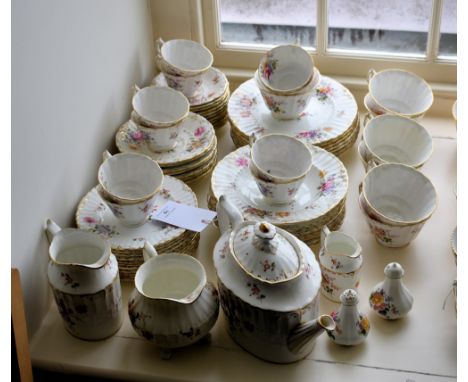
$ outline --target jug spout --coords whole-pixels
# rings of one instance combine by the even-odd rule
[[[61,227],[51,219],[47,219],[46,223],[46,227],[45,230],[47,238],[50,244],[57,233],[61,231]]]
[[[226,199],[225,195],[221,195],[218,202],[217,209],[218,222],[221,233],[223,233],[230,229],[234,229],[240,224],[244,221],[243,217],[240,211],[230,202]]]
[[[316,320],[312,320],[305,323],[301,324],[294,328],[292,332],[289,336],[287,346],[290,351],[295,354],[299,353],[304,347],[308,346],[312,346],[316,338],[325,331],[329,332],[335,329],[335,323],[332,317],[328,315],[320,315]]]

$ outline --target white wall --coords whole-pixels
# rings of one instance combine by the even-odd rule
[[[37,329],[50,303],[46,272],[48,259],[47,244],[43,229],[44,220],[49,216],[63,226],[74,225],[74,214],[79,200],[96,183],[98,167],[103,150],[113,146],[114,132],[129,116],[132,84],[146,85],[154,73],[152,30],[149,3],[145,0],[86,0],[74,1],[52,0],[14,0],[12,4],[12,237],[12,267],[20,268],[30,338]]]

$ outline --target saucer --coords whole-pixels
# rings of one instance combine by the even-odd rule
[[[162,169],[165,175],[169,175],[177,177],[181,174],[196,170],[202,167],[213,160],[213,159],[217,154],[216,143],[216,139],[215,139],[212,146],[207,153],[195,161],[191,162],[178,166],[164,167]]]
[[[297,192],[296,198],[292,202],[282,205],[271,205],[266,202],[259,190],[249,169],[250,155],[250,146],[243,146],[222,159],[214,169],[211,180],[211,191],[217,201],[224,194],[240,210],[246,220],[260,220],[266,218],[273,224],[281,225],[303,223],[311,224],[316,219],[320,219],[341,203],[346,196],[348,187],[348,177],[346,169],[342,163],[337,157],[325,150],[315,147],[310,147],[313,152],[313,165],[318,169],[317,173],[310,172]]]
[[[193,161],[201,157],[211,149],[216,138],[215,137],[214,129],[210,122],[200,115],[193,113],[189,113],[188,117],[181,123],[176,145],[172,150],[164,152],[155,152],[149,149],[146,143],[146,138],[144,133],[138,131],[137,126],[133,121],[129,120],[120,127],[116,135],[116,145],[120,152],[137,152],[148,156],[155,160],[162,167],[176,166]]]
[[[135,227],[125,226],[118,220],[104,203],[97,192],[95,187],[81,200],[78,206],[76,214],[76,221],[78,228],[96,233],[109,241],[113,250],[119,251],[138,250],[143,248],[145,241],[149,241],[154,246],[161,246],[167,244],[172,240],[180,238],[187,230],[160,222],[149,220],[141,226]],[[171,176],[165,176],[162,188],[158,194],[154,210],[171,200],[184,204],[197,207],[197,200],[196,196],[190,188],[183,182]]]
[[[248,139],[253,132],[259,137],[266,134],[281,133],[293,136],[308,144],[322,145],[331,140],[336,139],[347,132],[354,124],[357,114],[357,104],[350,91],[338,82],[326,76],[321,76],[320,82],[313,95],[306,109],[299,118],[292,120],[277,120],[272,116],[263,99],[254,79],[250,79],[239,86],[233,93],[228,104],[228,112],[231,123]]]
[[[213,67],[212,67],[202,75],[202,85],[196,96],[188,98],[191,106],[200,106],[211,102],[224,95],[228,86],[228,82],[226,76],[219,70]],[[159,73],[153,80],[151,84],[160,87],[168,87],[167,82],[163,74]]]

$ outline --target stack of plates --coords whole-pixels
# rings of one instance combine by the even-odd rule
[[[341,154],[352,147],[358,136],[360,128],[357,104],[349,90],[336,81],[326,76],[321,76],[320,82],[316,89],[305,112],[299,118],[292,120],[278,120],[273,118],[263,99],[254,79],[246,81],[236,89],[229,100],[228,113],[231,124],[231,136],[236,146],[242,146],[248,144],[250,135],[254,132],[257,138],[267,134],[276,133],[288,134],[295,137],[310,145],[315,145],[337,155]]]
[[[190,103],[190,111],[201,115],[211,122],[214,128],[219,128],[225,125],[228,120],[227,111],[227,107],[230,93],[228,80],[224,74],[218,69],[211,67],[203,76],[202,80],[203,82],[200,90],[197,95],[188,99]],[[153,80],[151,84],[157,86],[168,86],[164,76],[161,72]]]
[[[122,125],[119,129],[116,135],[116,145],[120,152],[134,152],[146,155],[157,161],[165,174],[173,176],[185,182],[195,182],[211,172],[217,161],[217,139],[213,127],[210,122],[200,115],[191,112],[185,120],[181,123],[177,139],[177,143],[174,149],[164,152],[155,152],[150,150],[146,142],[147,138],[137,127],[131,120]]]
[[[117,257],[121,279],[132,280],[138,268],[143,262],[142,250],[145,241],[149,241],[159,253],[174,252],[194,254],[198,246],[199,234],[160,222],[148,220],[145,224],[137,227],[131,227],[123,225],[103,202],[94,187],[80,202],[76,214],[76,222],[78,227],[98,234],[109,241],[113,252]],[[155,210],[170,200],[197,207],[197,199],[192,190],[183,182],[170,176],[165,176],[162,188],[156,200]]]
[[[310,246],[319,243],[321,229],[326,224],[330,230],[338,230],[344,220],[345,212],[345,205],[348,187],[348,178],[346,169],[342,163],[336,156],[325,150],[314,146],[310,146],[313,151],[313,165],[319,169],[320,177],[320,187],[313,187],[316,181],[307,176],[297,193],[295,200],[285,205],[270,205],[265,201],[256,184],[249,170],[250,154],[250,146],[243,146],[222,159],[214,169],[211,180],[211,188],[208,195],[208,207],[214,211],[220,196],[224,194],[241,212],[245,220],[254,221],[266,220],[290,232]]]

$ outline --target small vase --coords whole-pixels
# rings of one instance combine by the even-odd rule
[[[370,329],[370,324],[367,316],[359,312],[358,307],[359,298],[356,291],[352,289],[347,289],[340,294],[341,306],[339,310],[330,314],[335,321],[336,327],[333,331],[327,332],[332,341],[340,345],[352,346],[362,343],[366,338]]]
[[[398,263],[394,262],[389,264],[384,268],[385,279],[374,287],[369,298],[369,302],[372,309],[382,318],[390,320],[398,319],[404,317],[411,310],[413,303],[413,296],[403,283],[402,278],[404,274],[404,268]]]

